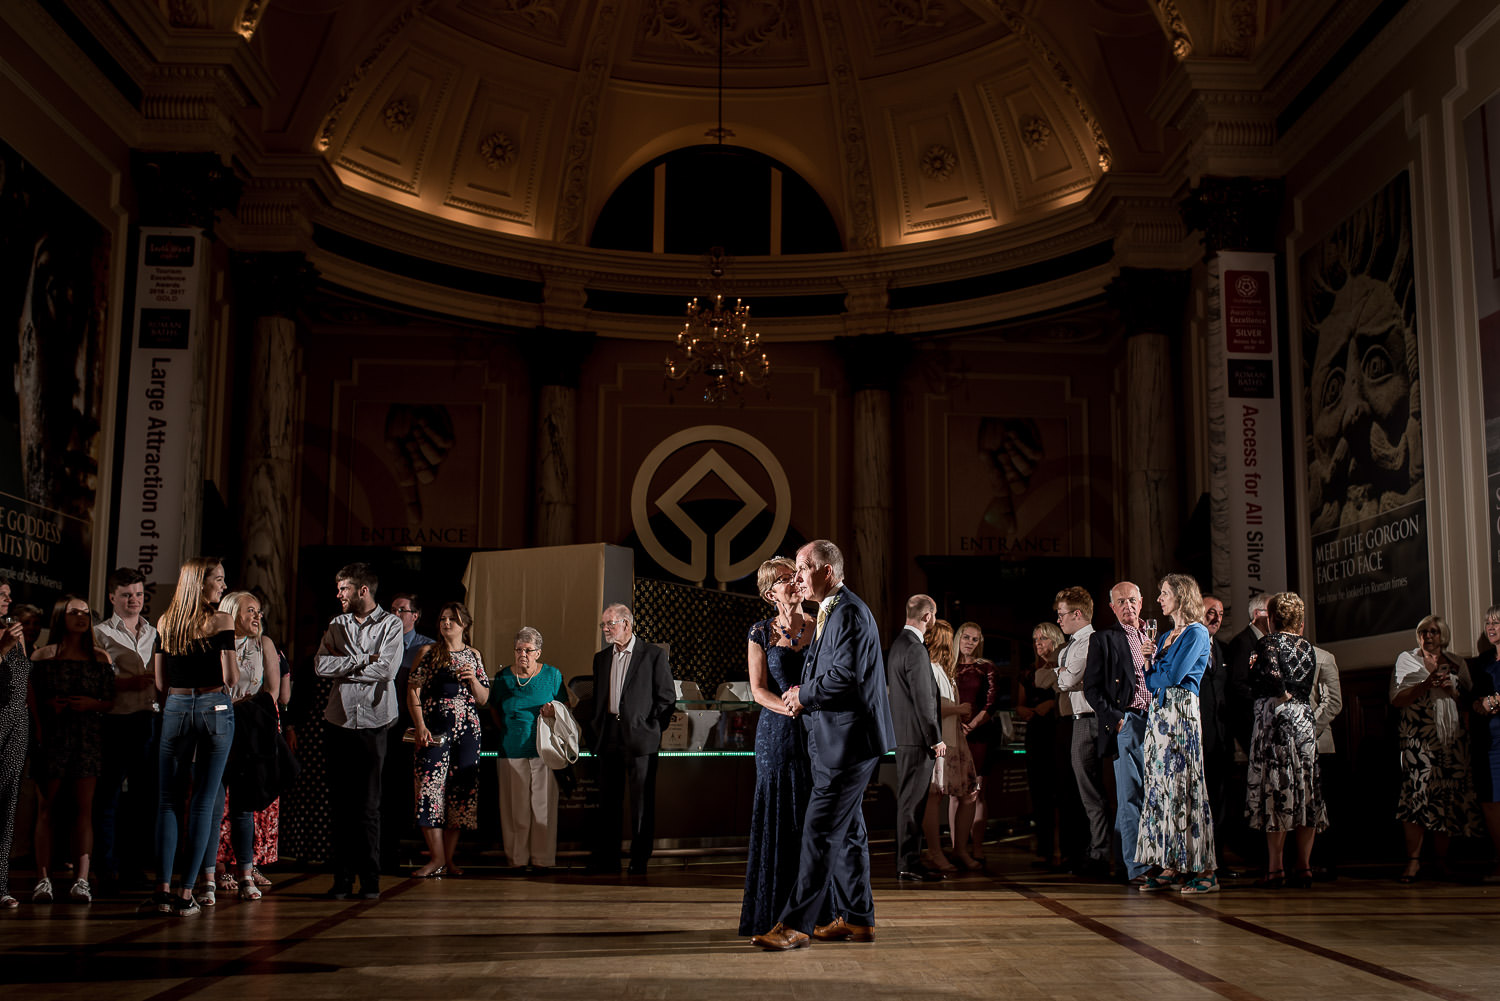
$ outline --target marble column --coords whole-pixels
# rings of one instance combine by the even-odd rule
[[[212,152],[131,152],[131,178],[136,197],[139,226],[198,227],[210,243],[213,239],[217,212],[235,208],[242,188],[232,169]],[[181,489],[183,499],[178,553],[163,552],[162,565],[178,565],[200,552],[203,526],[205,465],[207,443],[210,381],[208,370],[212,274],[205,275],[196,307],[198,322],[191,361],[194,378],[189,406],[185,469],[182,484],[168,485],[164,489]],[[206,254],[205,270],[211,270],[212,254]]]
[[[843,359],[853,398],[853,462],[849,496],[853,536],[849,544],[840,544],[846,559],[846,578],[850,587],[866,601],[884,637],[890,634],[894,606],[892,597],[895,566],[894,538],[893,427],[893,396],[910,353],[910,344],[900,335],[884,333],[838,338],[836,344]]]
[[[1204,301],[1207,306],[1203,319],[1206,396],[1212,581],[1204,590],[1218,593],[1228,604],[1232,586],[1227,468],[1226,407],[1229,392],[1225,382],[1224,335],[1221,302],[1221,277],[1218,256],[1221,251],[1273,252],[1285,185],[1278,179],[1204,177],[1179,206],[1187,228],[1202,232],[1205,246]],[[1226,633],[1243,627],[1245,610],[1231,608]]]
[[[236,399],[241,401],[239,424],[240,460],[238,496],[230,501],[236,512],[242,549],[234,581],[235,590],[259,589],[266,597],[263,608],[271,634],[282,642],[290,642],[293,533],[292,499],[296,445],[294,430],[298,395],[299,359],[295,314],[298,305],[317,280],[317,272],[300,253],[266,253],[240,256],[235,262],[235,294],[243,329],[252,330],[249,344],[241,356],[247,364],[236,384]]]
[[[1179,341],[1186,311],[1189,282],[1187,272],[1125,268],[1109,287],[1109,299],[1120,315],[1127,332],[1126,352],[1123,477],[1125,489],[1122,576],[1137,583],[1148,599],[1155,595],[1157,581],[1169,570],[1181,569],[1173,557],[1181,537],[1179,509],[1178,431],[1174,403],[1179,392],[1171,373],[1172,342]]]
[[[578,384],[583,362],[593,347],[594,333],[561,330],[536,327],[525,349],[533,384],[537,387],[534,405],[536,435],[534,476],[536,485],[531,544],[538,546],[570,545],[577,542],[577,436]]]

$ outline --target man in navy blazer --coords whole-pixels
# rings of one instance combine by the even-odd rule
[[[600,815],[597,840],[589,866],[591,872],[618,874],[620,859],[620,817],[627,785],[630,797],[631,844],[629,874],[644,876],[654,843],[654,795],[661,738],[675,711],[675,692],[667,650],[638,638],[633,632],[633,614],[626,605],[616,604],[604,608],[600,626],[608,645],[594,656],[594,747],[598,772]]]
[[[1117,804],[1115,830],[1126,877],[1133,881],[1144,876],[1150,868],[1134,860],[1144,793],[1144,760],[1143,751],[1148,695],[1143,671],[1152,651],[1143,645],[1140,617],[1142,595],[1136,584],[1126,581],[1118,583],[1110,592],[1110,605],[1118,624],[1096,632],[1089,647],[1083,682],[1086,700],[1095,710],[1098,723],[1097,751],[1102,761],[1113,757]]]
[[[872,942],[874,925],[867,833],[862,811],[863,794],[881,756],[896,745],[877,627],[868,606],[844,585],[844,556],[830,540],[816,540],[798,550],[795,582],[803,599],[820,604],[815,639],[807,657],[803,683],[784,694],[788,709],[802,717],[809,739],[813,787],[805,815],[799,873],[781,920],[768,932],[752,937],[753,944],[776,951],[804,947],[811,939]]]

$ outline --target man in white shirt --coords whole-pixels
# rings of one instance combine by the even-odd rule
[[[101,892],[108,893],[118,881],[132,885],[145,877],[154,849],[159,736],[153,659],[158,633],[141,613],[145,604],[144,576],[134,568],[120,567],[110,573],[107,583],[107,597],[113,609],[112,616],[94,627],[95,644],[109,653],[116,679],[116,698],[112,710],[102,718],[103,759],[95,796],[96,866]]]
[[[343,612],[331,621],[314,660],[315,674],[335,680],[324,714],[328,754],[332,836],[335,876],[329,896],[341,900],[353,896],[355,875],[359,877],[361,898],[379,899],[382,770],[388,749],[386,732],[397,719],[396,679],[404,651],[400,619],[379,607],[374,600],[378,579],[370,564],[353,563],[336,574],[337,595]]]
[[[1059,737],[1067,747],[1086,822],[1087,844],[1079,846],[1087,858],[1072,858],[1073,870],[1080,875],[1105,879],[1110,877],[1109,838],[1112,818],[1108,815],[1098,744],[1097,718],[1083,691],[1090,639],[1094,631],[1092,624],[1093,599],[1085,588],[1074,586],[1059,592],[1054,601],[1058,624],[1068,640],[1058,656]],[[1080,843],[1076,832],[1069,836],[1071,845]]]

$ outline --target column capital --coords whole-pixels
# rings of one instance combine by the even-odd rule
[[[209,152],[161,152],[136,150],[131,152],[131,173],[137,199],[138,221],[141,225],[180,226],[196,226],[213,236],[216,213],[220,210],[233,211],[237,205],[242,185],[232,170],[217,154]]]
[[[1107,287],[1106,295],[1110,305],[1119,315],[1128,336],[1147,334],[1163,334],[1175,340],[1184,328],[1187,299],[1191,286],[1191,274],[1187,271],[1160,269],[1122,268],[1119,274]]]
[[[248,315],[293,317],[302,303],[317,285],[320,274],[301,251],[267,252],[235,255],[232,260],[233,277],[240,311]]]
[[[894,391],[912,352],[912,345],[906,337],[892,332],[834,337],[834,345],[844,363],[845,373],[852,391],[871,389]]]
[[[1205,176],[1179,205],[1187,228],[1204,233],[1205,259],[1215,257],[1222,251],[1274,252],[1279,219],[1284,196],[1284,181],[1274,178],[1230,177]]]
[[[540,385],[552,385],[577,389],[583,364],[592,350],[597,336],[594,332],[562,329],[537,326],[525,335],[520,347],[535,382]]]

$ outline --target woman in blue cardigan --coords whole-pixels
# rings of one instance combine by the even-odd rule
[[[1204,774],[1198,689],[1211,655],[1209,634],[1203,623],[1204,607],[1197,581],[1189,575],[1167,574],[1161,581],[1158,600],[1163,613],[1172,618],[1173,629],[1161,637],[1145,678],[1151,695],[1144,746],[1144,795],[1136,853],[1136,860],[1160,869],[1139,887],[1146,892],[1176,889],[1189,894],[1216,892],[1220,887],[1214,873],[1216,867],[1212,820]]]

